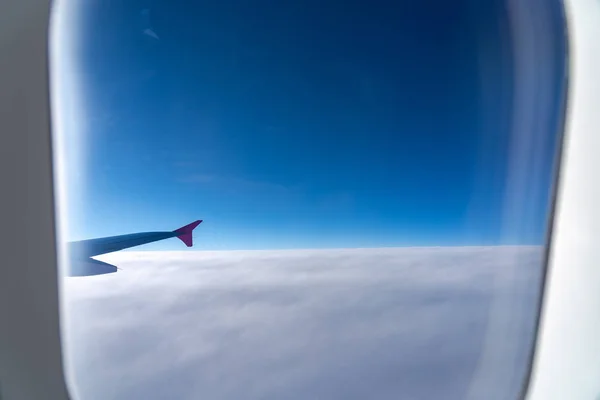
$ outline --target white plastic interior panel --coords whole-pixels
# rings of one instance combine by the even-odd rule
[[[0,5],[0,221],[0,334],[0,399],[7,400],[68,399],[62,368],[59,320],[59,292],[56,260],[48,82],[48,40],[49,0],[1,0]]]
[[[596,400],[600,398],[600,2],[596,0],[565,0],[569,36],[569,90],[567,102],[566,129],[552,237],[547,278],[533,372],[531,378],[528,398],[532,400],[575,399]]]

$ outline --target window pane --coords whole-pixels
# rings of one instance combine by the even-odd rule
[[[535,331],[564,106],[566,55],[562,4],[557,1],[445,1],[401,2],[377,1],[129,1],[62,1],[55,3],[52,47],[56,160],[62,172],[60,181],[63,236],[69,239],[63,270],[67,276],[62,281],[65,351],[73,395],[82,399],[314,399],[498,399],[517,398],[527,376]]]

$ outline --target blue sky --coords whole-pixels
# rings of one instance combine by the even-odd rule
[[[511,244],[540,244],[544,238],[560,108],[562,65],[551,59],[552,85],[545,84],[547,113],[532,128],[525,147],[514,130],[516,72],[506,13],[499,1],[419,2],[370,1],[252,1],[193,2],[183,1],[93,1],[78,6],[76,23],[64,28],[77,35],[77,45],[64,55],[77,65],[76,85],[81,99],[78,112],[61,110],[65,119],[77,120],[76,129],[64,132],[65,138],[76,137],[80,145],[70,150],[66,183],[70,198],[69,239],[77,239],[151,230],[171,230],[196,219],[205,219],[195,236],[199,249],[236,249]],[[170,241],[154,245],[156,249],[177,249],[181,243]],[[554,45],[564,46],[559,30]]]

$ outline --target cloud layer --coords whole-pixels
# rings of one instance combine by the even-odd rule
[[[105,276],[66,279],[64,286],[67,363],[72,373],[72,387],[80,399],[390,399],[504,399],[517,396],[525,372],[533,331],[543,254],[539,247],[467,247],[463,248],[424,248],[231,252],[123,252],[98,258],[117,265],[124,270]]]

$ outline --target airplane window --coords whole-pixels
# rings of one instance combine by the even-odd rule
[[[58,1],[54,3],[51,50],[56,148],[62,236],[67,239],[62,265],[63,341],[70,391],[78,399],[518,399],[526,385],[535,336],[565,103],[566,45],[561,1],[385,1],[381,0],[223,1]]]

